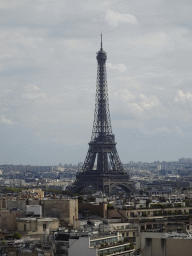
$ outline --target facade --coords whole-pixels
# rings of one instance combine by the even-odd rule
[[[114,229],[114,231],[118,233],[119,239],[119,240],[126,241],[132,243],[134,243],[136,240],[136,238],[139,234],[139,225],[136,224],[134,227],[132,224],[128,223],[110,223],[110,224]]]
[[[44,191],[41,191],[43,190],[39,188],[37,189],[28,189],[22,190],[22,194],[28,196],[28,197],[36,195],[36,198],[42,199],[44,196]]]
[[[73,225],[74,219],[78,219],[78,199],[52,199],[44,198],[41,200],[37,198],[36,199],[18,198],[4,198],[0,199],[0,228],[5,229],[16,229],[16,223],[15,218],[20,216],[22,217],[27,216],[42,217],[40,216],[47,217],[55,217],[60,219],[58,220],[62,220]]]
[[[183,234],[175,232],[173,233],[166,233],[168,234],[162,233],[142,232],[138,238],[137,245],[136,243],[136,248],[138,248],[141,250],[142,256],[184,256],[182,255],[190,256],[192,251],[192,237],[187,236],[187,234]]]
[[[107,218],[107,203],[94,204],[88,203],[79,203],[78,208],[79,206],[79,213],[83,215],[81,216],[85,216],[85,213],[87,217],[91,215],[95,215],[99,216],[103,218]]]
[[[34,217],[42,217],[42,206],[38,205],[26,205],[26,216],[29,217],[33,216]]]
[[[73,225],[74,221],[74,219],[78,219],[78,199],[53,199],[49,200],[45,199],[46,200],[41,200],[40,204],[41,204],[43,211],[43,216],[52,217],[56,217],[60,219],[58,220],[62,220],[69,223]]]
[[[184,215],[189,216],[189,214],[192,214],[192,207],[173,207],[171,208],[163,208],[165,209],[159,208],[153,208],[133,209],[124,209],[126,210],[116,209],[108,210],[108,218],[121,218],[123,222],[124,221],[134,222],[135,220],[143,218],[153,218],[155,217],[160,219],[163,217],[161,216],[166,216],[168,218],[181,215],[184,216]]]
[[[86,232],[79,232],[69,233],[57,233],[55,241],[56,248],[56,252],[55,256],[66,256],[64,255],[73,256],[83,256],[87,255],[94,256],[102,256],[111,254],[115,256],[115,255],[128,256],[132,256],[134,252],[133,246],[128,243],[119,241],[118,235],[116,233],[108,234],[104,233],[99,235],[97,232],[91,234]]]
[[[3,230],[16,230],[16,218],[19,217],[17,218],[21,217],[25,217],[25,212],[23,211],[17,211],[1,210],[0,217],[0,229]]]
[[[42,233],[46,231],[47,233],[48,234],[49,234],[51,230],[60,228],[59,227],[59,220],[56,218],[18,218],[16,219],[17,227],[17,231],[22,233],[27,234],[33,235],[33,232],[42,234]]]

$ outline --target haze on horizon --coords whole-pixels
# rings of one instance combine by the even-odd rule
[[[128,0],[117,1],[113,0],[96,1],[42,0],[23,0],[11,1],[7,0],[0,3],[1,11],[1,46],[0,50],[1,58],[0,72],[1,76],[0,107],[0,142],[1,146],[0,159],[0,164],[15,164],[52,165],[60,163],[76,163],[84,161],[91,136],[94,114],[97,63],[96,54],[100,47],[100,33],[103,32],[103,47],[107,54],[107,69],[109,96],[109,104],[113,131],[116,139],[118,152],[122,162],[136,161],[151,162],[157,160],[171,161],[183,157],[192,157],[192,86],[192,1],[164,0],[140,0],[136,1]]]

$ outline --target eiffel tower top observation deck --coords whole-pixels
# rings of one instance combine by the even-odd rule
[[[95,107],[93,127],[91,139],[86,157],[80,173],[77,175],[76,180],[72,189],[74,191],[79,191],[90,185],[94,187],[96,191],[102,191],[106,193],[110,193],[113,187],[116,186],[122,187],[126,191],[133,191],[132,183],[129,181],[129,177],[124,170],[116,149],[115,137],[112,130],[109,107],[106,66],[107,55],[102,46],[102,34],[101,36],[101,47],[97,54],[97,77],[96,90]]]

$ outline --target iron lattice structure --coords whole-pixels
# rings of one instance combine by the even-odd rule
[[[108,92],[107,82],[106,65],[107,54],[102,47],[102,35],[101,37],[101,46],[100,51],[97,52],[97,61],[98,65],[97,70],[96,96],[95,103],[95,109],[93,127],[91,139],[86,157],[80,173],[77,175],[76,180],[73,187],[73,191],[79,191],[89,185],[94,186],[96,191],[102,191],[109,194],[114,186],[120,186],[129,192],[133,190],[132,185],[127,174],[124,170],[117,151],[116,146],[115,137],[112,130],[109,107]]]

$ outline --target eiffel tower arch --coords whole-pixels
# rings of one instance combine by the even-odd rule
[[[129,179],[129,175],[125,171],[119,157],[116,147],[115,136],[112,132],[112,129],[110,116],[108,94],[106,66],[107,55],[102,46],[102,34],[101,37],[101,47],[99,52],[98,50],[96,58],[98,63],[97,68],[97,77],[96,90],[95,107],[93,127],[91,139],[89,143],[89,148],[83,165],[81,171],[77,174],[75,182],[71,190],[75,192],[79,192],[89,186],[94,187],[95,191],[101,191],[110,194],[113,187],[117,186],[122,188],[127,192],[133,192],[134,188],[133,184]]]

